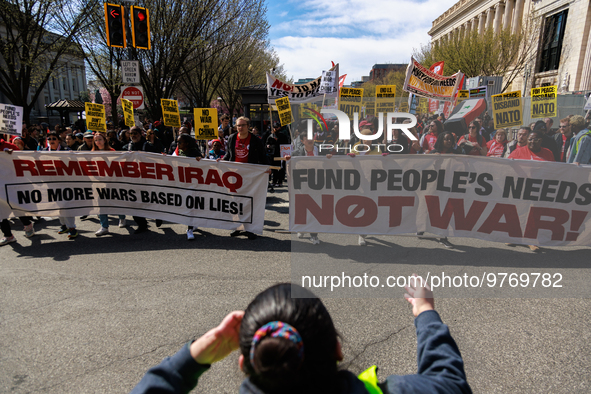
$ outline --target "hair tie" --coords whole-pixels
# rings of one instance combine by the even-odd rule
[[[295,328],[289,324],[279,321],[273,321],[264,325],[255,332],[251,345],[250,352],[250,362],[254,369],[254,356],[256,347],[264,337],[268,336],[272,338],[276,338],[279,337],[287,339],[293,342],[296,346],[298,350],[298,356],[303,362],[304,351],[303,342],[301,336]]]

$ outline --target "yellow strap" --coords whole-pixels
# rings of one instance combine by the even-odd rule
[[[358,375],[358,379],[360,379],[364,384],[367,390],[371,394],[383,394],[382,390],[378,386],[377,370],[377,366],[375,364],[369,368]]]

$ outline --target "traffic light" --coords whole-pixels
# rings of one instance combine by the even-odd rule
[[[108,46],[123,48],[126,48],[125,19],[124,7],[121,5],[117,5],[106,3],[104,5],[105,13],[106,33]]]
[[[149,17],[149,13],[147,9],[141,7],[131,6],[131,10],[132,38],[133,47],[140,49],[150,49],[151,45],[150,34]]]

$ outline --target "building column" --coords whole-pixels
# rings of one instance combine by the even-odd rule
[[[465,32],[465,36],[463,37],[468,38],[471,34],[472,30],[473,20],[468,20],[465,25],[466,27]]]
[[[69,95],[71,101],[72,100],[74,99],[74,93],[72,81],[72,71],[70,66],[68,64],[66,71],[66,77],[68,82],[67,86],[68,86]]]
[[[516,33],[520,31],[521,27],[523,10],[524,10],[524,0],[516,0],[515,9],[513,15],[512,29],[512,33]]]
[[[591,90],[591,37],[587,37],[587,43],[584,55],[585,60],[583,66],[581,76],[581,81],[578,88],[580,90]]]
[[[478,18],[479,20],[478,31],[479,35],[482,35],[484,33],[485,27],[485,13],[481,13]]]
[[[497,34],[501,28],[501,24],[504,13],[504,9],[505,7],[504,3],[499,3],[494,6],[495,11],[494,26],[494,33]]]
[[[485,29],[488,30],[492,28],[493,28],[493,24],[494,16],[495,13],[494,8],[489,8],[486,12],[486,22]]]
[[[505,7],[505,9],[503,21],[503,29],[509,29],[511,26],[511,21],[514,5],[514,1],[516,0],[506,0]]]

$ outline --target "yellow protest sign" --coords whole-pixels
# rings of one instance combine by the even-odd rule
[[[339,94],[339,110],[346,113],[348,115],[349,119],[353,120],[353,113],[360,113],[362,101],[363,93],[363,88],[341,88]]]
[[[376,112],[378,113],[383,112],[381,113],[395,112],[396,85],[376,85]]]
[[[107,132],[106,123],[105,110],[104,105],[85,102],[85,106],[86,122],[86,126],[88,130],[92,131]]]
[[[548,86],[531,89],[531,118],[543,118],[547,117],[551,118],[557,116],[557,85]]]
[[[368,97],[364,97],[362,103],[363,108],[364,106],[364,110],[365,116],[374,115],[375,117],[376,100],[372,97],[373,98]]]
[[[181,127],[180,115],[177,101],[175,100],[161,99],[161,104],[163,115],[164,125],[174,127]]]
[[[130,100],[124,99],[122,97],[121,101],[124,115],[124,119],[125,125],[129,127],[133,127],[135,124],[133,109],[133,104]]]
[[[299,105],[298,104],[298,108],[300,119],[312,119],[312,112],[307,110],[308,109],[314,110],[315,111],[320,113],[321,109],[318,105],[310,103],[304,103]]]
[[[521,91],[509,92],[491,96],[492,101],[494,125],[494,129],[504,128],[514,126],[518,126],[522,124],[523,114]]]
[[[470,91],[468,90],[459,90],[458,92],[456,105],[469,98],[470,96]]]
[[[276,105],[278,109],[279,116],[281,124],[281,126],[286,126],[293,122],[292,113],[290,103],[288,97],[283,97],[275,100]]]
[[[407,112],[409,111],[409,107],[408,102],[401,102],[400,105],[400,112]]]
[[[210,140],[218,138],[218,120],[217,109],[209,108],[194,108],[195,132],[195,140]]]

